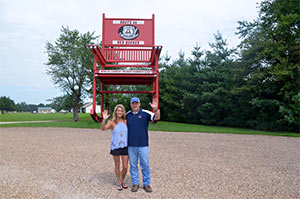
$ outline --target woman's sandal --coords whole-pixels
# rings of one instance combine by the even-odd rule
[[[128,187],[128,185],[124,183],[121,183],[121,185],[123,189],[127,189]]]
[[[124,190],[123,189],[123,185],[122,184],[118,184],[117,186],[117,190],[120,191]]]

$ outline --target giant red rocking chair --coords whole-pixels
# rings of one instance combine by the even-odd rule
[[[102,45],[101,49],[96,45],[88,45],[94,56],[93,96],[93,107],[90,113],[93,119],[97,122],[102,122],[102,113],[99,117],[96,112],[96,97],[97,93],[101,95],[101,113],[103,110],[104,94],[111,93],[147,93],[152,94],[153,100],[159,98],[159,79],[158,62],[162,47],[162,46],[154,46],[154,14],[152,15],[152,19],[139,19],[117,18],[105,18],[105,14],[103,14]],[[108,91],[104,90],[104,85],[152,85],[152,91]],[[132,70],[133,67],[143,69],[145,70]],[[100,90],[97,90],[97,84],[100,84]],[[127,70],[120,70],[119,66],[124,68]],[[98,63],[102,67],[97,67]],[[113,68],[117,68],[117,70],[111,69]]]

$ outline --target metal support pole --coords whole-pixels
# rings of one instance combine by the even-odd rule
[[[94,66],[93,81],[93,111],[96,112],[96,92],[97,94],[96,89],[97,89],[96,87],[96,83],[95,70],[96,72],[95,68],[97,67],[97,63],[96,54],[94,57]]]
[[[104,102],[104,98],[103,87],[103,83],[101,83],[101,108],[100,112],[101,110],[100,116],[102,119],[102,115],[104,104],[103,106]]]

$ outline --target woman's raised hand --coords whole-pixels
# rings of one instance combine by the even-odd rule
[[[103,119],[105,120],[111,116],[109,115],[107,110],[104,110],[102,113]]]

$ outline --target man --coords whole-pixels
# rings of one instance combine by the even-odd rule
[[[149,156],[148,129],[149,121],[155,122],[160,119],[160,111],[157,106],[157,100],[155,100],[151,103],[149,103],[152,108],[154,113],[150,111],[141,109],[140,108],[141,103],[138,97],[132,97],[131,100],[131,108],[132,110],[127,113],[126,117],[128,129],[128,151],[130,163],[130,172],[132,180],[133,185],[131,191],[136,193],[139,188],[138,160],[140,159],[140,165],[142,170],[143,182],[143,187],[146,192],[152,192],[152,189],[150,185],[151,180],[150,175]]]

